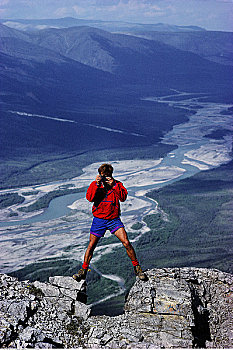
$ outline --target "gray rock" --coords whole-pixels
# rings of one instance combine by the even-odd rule
[[[95,318],[93,323],[89,317],[90,325],[96,329],[89,334],[89,339],[87,343],[96,344],[96,347],[104,347],[97,340],[98,331],[100,332],[98,338],[103,333],[113,337],[108,344],[116,344],[120,348],[130,348],[134,347],[141,348],[160,347],[171,348],[176,347],[187,348],[191,348],[193,344],[197,347],[219,347],[221,344],[228,347],[233,344],[232,337],[232,311],[227,300],[232,294],[227,295],[227,291],[231,290],[233,280],[233,276],[216,270],[188,268],[177,269],[158,269],[147,271],[148,278],[147,282],[136,281],[129,294],[125,306],[125,315],[109,319],[105,321],[100,317]],[[220,281],[218,278],[218,273],[220,273]],[[232,307],[232,301],[230,303]]]
[[[23,340],[25,342],[29,343],[33,343],[37,340],[38,341],[43,341],[46,336],[44,335],[42,331],[36,328],[30,327],[25,327],[19,334],[19,339]]]
[[[110,343],[110,339],[111,341],[113,337],[107,334],[105,334],[101,339],[100,344],[102,345],[106,345],[109,341]]]
[[[51,344],[46,343],[48,342],[37,342],[36,344],[35,342],[34,348],[39,349],[51,349],[55,347]]]
[[[74,303],[74,315],[78,317],[80,317],[86,320],[89,316],[91,312],[91,308],[86,305],[81,303],[82,302],[76,301]]]
[[[20,320],[20,321],[25,322],[28,316],[28,313],[30,309],[30,301],[28,300],[16,300],[9,305],[8,309],[8,313],[14,317],[17,322]]]
[[[190,348],[194,347],[211,348],[228,348],[233,347],[233,319],[232,315],[233,295],[233,276],[217,270],[190,268],[154,269],[147,271],[148,281],[144,282],[137,279],[130,291],[125,306],[125,314],[114,317],[104,316],[90,316],[91,308],[80,301],[85,293],[86,285],[84,281],[78,283],[70,277],[55,276],[50,278],[50,283],[33,282],[34,284],[27,282],[20,282],[16,279],[6,275],[0,275],[0,347],[27,348],[25,347],[42,348],[64,347],[69,348],[137,348],[141,349],[160,348]],[[43,294],[38,293],[35,287],[41,290]]]
[[[74,300],[77,300],[79,292],[81,291],[77,290],[73,290],[62,288],[60,288],[60,291],[63,296],[68,297]]]
[[[72,312],[73,306],[73,300],[69,298],[65,297],[44,297],[44,299],[49,307],[52,307],[52,305],[56,307],[56,309],[60,309],[60,310],[68,312]]]
[[[85,281],[83,281],[83,280],[79,282],[75,281],[72,277],[66,276],[53,276],[55,277],[50,277],[49,280],[50,284],[63,288],[71,290],[78,290],[78,291],[82,290],[83,286],[85,285]]]
[[[44,283],[37,281],[36,281],[33,283],[35,287],[39,289],[43,292],[44,296],[49,297],[59,297],[60,292],[58,287],[52,285],[48,283]]]
[[[0,312],[0,344],[8,343],[10,341],[12,333],[11,322],[10,323],[11,319],[7,320],[7,314],[3,313]]]

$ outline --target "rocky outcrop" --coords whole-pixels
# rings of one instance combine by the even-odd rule
[[[148,280],[144,282],[137,280],[130,291],[125,304],[125,313],[117,317],[101,316],[90,316],[90,309],[85,303],[85,282],[77,283],[69,277],[51,277],[48,283],[33,282],[35,283],[19,282],[14,278],[1,274],[0,310],[1,314],[0,329],[0,347],[7,347],[66,348],[73,347],[96,348],[224,348],[233,347],[233,276],[213,269],[182,268],[155,269],[147,271]]]
[[[92,347],[125,348],[182,348],[205,347],[210,348],[233,347],[233,320],[232,316],[233,304],[233,276],[216,270],[189,268],[175,269],[155,269],[147,272],[148,282],[137,281],[130,291],[125,306],[125,314],[117,317],[102,317],[90,318],[91,331],[88,338],[88,346]]]
[[[70,277],[57,276],[49,278],[49,283],[42,283],[37,281],[33,283],[24,282],[20,282],[15,278],[5,275],[1,275],[0,282],[0,347],[20,347],[52,348],[79,347],[83,344],[82,340],[86,331],[83,321],[89,316],[91,311],[89,307],[84,304],[86,301],[86,285],[83,281],[78,283]]]

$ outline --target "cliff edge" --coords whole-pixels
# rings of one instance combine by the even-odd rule
[[[233,347],[233,275],[213,269],[195,268],[166,268],[162,269],[154,269],[146,271],[148,279],[145,283],[137,279],[127,297],[125,305],[125,313],[116,317],[102,316],[91,316],[91,308],[86,304],[86,285],[84,281],[78,283],[70,277],[59,276],[51,277],[48,283],[21,281],[7,275],[0,275],[0,347],[23,348],[69,348],[73,347],[96,348],[227,348]]]

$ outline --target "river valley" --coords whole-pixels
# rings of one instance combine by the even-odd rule
[[[122,213],[122,219],[128,232],[132,232],[132,225],[139,221],[143,225],[137,236],[131,239],[132,243],[149,230],[143,220],[144,215],[156,213],[161,210],[158,203],[145,196],[148,191],[158,188],[205,170],[217,167],[231,160],[231,156],[233,136],[233,116],[226,112],[232,105],[209,102],[205,102],[205,96],[200,94],[191,94],[176,91],[176,95],[157,97],[146,97],[142,99],[151,102],[165,103],[178,108],[183,108],[192,113],[188,121],[182,124],[175,125],[171,131],[164,135],[162,143],[171,144],[177,147],[164,158],[152,160],[135,160],[115,161],[111,159],[103,159],[103,162],[110,162],[114,168],[114,177],[123,182],[129,193],[127,201],[121,205]],[[18,205],[14,205],[0,211],[0,231],[1,273],[8,273],[19,269],[31,263],[45,259],[58,257],[69,258],[82,261],[85,248],[89,239],[89,230],[92,219],[91,210],[92,204],[85,199],[85,192],[66,195],[52,200],[48,209],[27,213],[18,211],[18,207],[30,205],[45,194],[65,186],[72,188],[81,188],[87,186],[95,179],[99,163],[93,163],[83,169],[83,175],[64,181],[59,181],[52,183],[1,191],[0,194],[12,192],[22,195],[26,192],[36,193],[25,196],[25,203]],[[117,240],[113,243],[97,245],[92,265],[104,254],[110,253],[113,249],[121,245]],[[115,276],[102,276],[116,281],[119,286],[119,293],[124,293],[124,283]],[[205,137],[217,130],[228,131],[222,138]],[[111,236],[108,232],[103,240]],[[14,212],[18,216],[8,216]]]

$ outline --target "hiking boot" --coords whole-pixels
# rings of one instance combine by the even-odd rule
[[[81,268],[78,272],[79,273],[75,274],[72,276],[73,278],[74,279],[79,282],[79,281],[84,280],[86,279],[87,271],[87,269],[85,269]]]
[[[134,268],[136,276],[138,276],[140,280],[145,281],[147,280],[147,276],[146,275],[142,270],[141,266],[139,265],[135,266]]]

